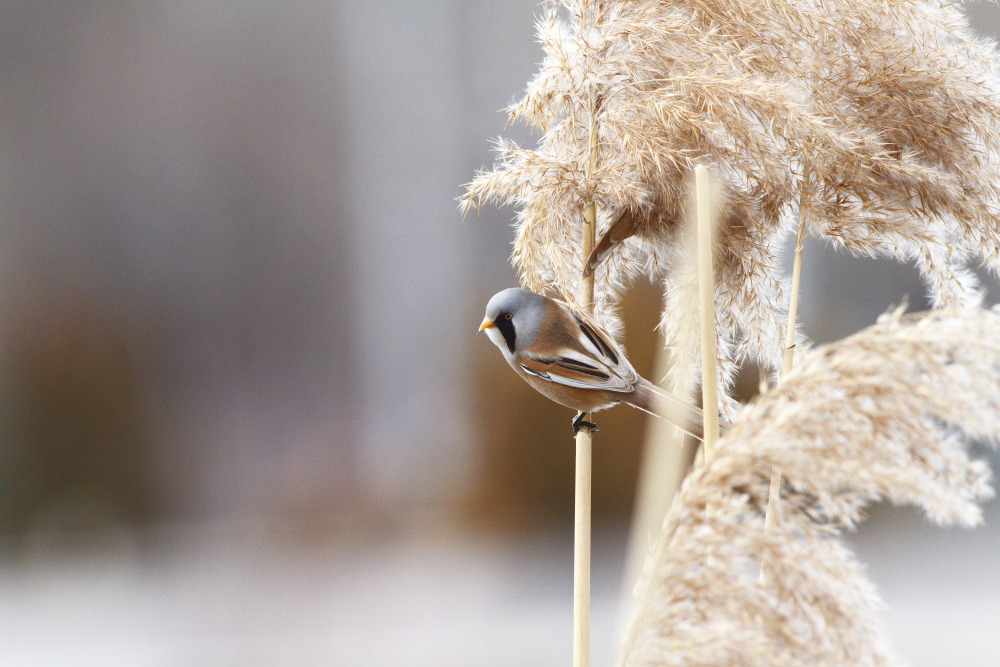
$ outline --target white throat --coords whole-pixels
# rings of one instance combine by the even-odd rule
[[[505,339],[499,329],[494,326],[484,329],[489,338],[502,352],[507,357],[511,356]]]

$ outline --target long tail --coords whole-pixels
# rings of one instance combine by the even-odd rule
[[[703,424],[704,420],[704,414],[702,410],[676,398],[643,379],[626,402],[634,407],[673,424],[686,433],[699,440],[704,440]],[[728,421],[720,420],[720,433],[725,433],[732,426]]]

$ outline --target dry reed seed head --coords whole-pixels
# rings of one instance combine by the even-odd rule
[[[954,8],[941,3],[914,2],[898,3],[858,2],[857,22],[847,26],[854,38],[877,48],[858,49],[853,59],[828,60],[827,85],[819,89],[817,98],[822,104],[847,110],[844,121],[867,129],[882,142],[883,152],[875,164],[883,166],[851,188],[864,195],[864,188],[891,193],[895,188],[900,206],[886,207],[889,234],[900,216],[929,217],[934,226],[949,224],[948,216],[964,227],[953,242],[977,253],[989,253],[996,243],[983,245],[981,235],[997,240],[996,197],[992,175],[996,170],[998,102],[996,72],[989,59],[996,59],[992,44],[976,41],[968,35],[964,17]],[[825,179],[831,190],[842,189],[836,179]],[[906,244],[909,235],[904,228],[895,239]],[[988,186],[982,190],[971,183]],[[907,207],[907,195],[914,201]]]
[[[819,348],[760,399],[742,409],[730,433],[720,441],[715,459],[689,476],[674,504],[636,590],[638,604],[628,630],[621,664],[869,665],[895,664],[875,614],[881,602],[855,560],[838,538],[839,531],[858,522],[865,505],[879,500],[915,504],[935,523],[973,526],[981,520],[980,503],[991,496],[989,467],[969,457],[961,435],[995,444],[1000,438],[1000,309],[952,310],[901,318],[899,311],[882,318],[879,323],[839,343]],[[780,524],[769,531],[762,528],[771,471],[776,466],[782,470],[785,486]],[[761,562],[779,575],[760,586],[757,569]]]
[[[599,209],[598,234],[606,233],[614,211],[626,207],[644,214],[644,222],[596,269],[597,315],[608,326],[620,291],[639,273],[665,280],[677,260],[675,229],[689,171],[698,160],[710,159],[723,175],[729,206],[717,287],[720,328],[733,354],[750,356],[772,370],[781,366],[782,285],[776,241],[789,233],[801,196],[810,232],[854,253],[893,257],[918,264],[936,306],[954,306],[978,301],[976,277],[965,267],[976,260],[1000,274],[1000,183],[1000,98],[994,45],[970,35],[962,12],[950,3],[909,0],[754,0],[739,3],[717,0],[550,2],[538,28],[546,59],[511,114],[544,131],[535,151],[502,142],[496,167],[478,175],[468,188],[466,202],[491,200],[520,207],[513,256],[526,286],[554,289],[572,302],[580,279],[580,225],[584,203],[594,195]],[[590,95],[599,97],[597,168],[588,183]],[[689,316],[668,304],[664,320]]]
[[[793,542],[771,538],[761,529],[753,539],[746,539],[736,526],[746,512],[754,512],[746,497],[737,495],[708,511],[702,510],[683,516],[671,542],[671,559],[678,563],[699,563],[698,567],[670,567],[658,572],[657,583],[668,589],[669,603],[654,598],[651,603],[658,606],[654,622],[640,628],[628,654],[618,664],[631,665],[846,665],[891,664],[888,646],[879,633],[877,596],[870,585],[841,586],[841,579],[863,580],[861,568],[850,553],[823,531],[817,529]],[[768,587],[758,583],[759,559],[762,555],[780,575]],[[823,603],[820,611],[813,607],[817,602]]]

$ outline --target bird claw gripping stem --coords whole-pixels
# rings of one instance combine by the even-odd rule
[[[572,420],[572,425],[574,436],[576,435],[581,427],[586,426],[590,428],[591,432],[596,432],[598,431],[596,423],[582,419],[588,414],[580,411]]]

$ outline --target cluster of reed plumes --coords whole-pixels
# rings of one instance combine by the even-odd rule
[[[697,382],[697,319],[692,316],[689,272],[678,268],[678,231],[688,174],[699,161],[714,164],[724,180],[726,203],[718,251],[716,297],[723,412],[731,417],[736,406],[728,396],[739,359],[750,358],[769,369],[780,369],[786,302],[778,253],[796,213],[806,216],[807,231],[862,255],[888,255],[917,263],[936,306],[959,306],[977,301],[979,289],[967,263],[978,259],[1000,274],[1000,189],[996,181],[1000,143],[1000,104],[993,46],[972,36],[959,9],[949,2],[918,0],[568,0],[550,3],[538,27],[545,57],[524,98],[510,108],[511,115],[543,131],[537,147],[529,150],[499,139],[497,166],[476,176],[463,199],[467,208],[489,200],[518,205],[514,258],[525,286],[540,291],[552,288],[573,303],[581,277],[580,224],[584,204],[593,197],[598,204],[601,264],[597,265],[596,314],[615,330],[614,306],[624,286],[639,273],[665,283],[664,334],[677,352],[678,388],[690,392]],[[594,169],[588,169],[590,116],[595,115],[598,143]]]
[[[733,430],[721,441],[716,458],[690,475],[668,515],[663,532],[637,588],[637,606],[625,639],[622,665],[880,665],[895,664],[876,617],[879,599],[837,534],[857,522],[865,505],[880,500],[918,505],[936,523],[974,526],[981,518],[978,502],[991,497],[988,465],[968,458],[961,435],[993,442],[1000,436],[1000,310],[964,309],[902,318],[896,313],[846,340],[818,349],[768,393],[743,409]],[[785,488],[776,529],[761,530],[772,466],[782,469]]]
[[[721,222],[715,254],[715,309],[720,413],[736,422],[711,459],[686,481],[641,578],[621,664],[878,665],[894,661],[875,616],[877,597],[837,535],[858,520],[865,504],[881,499],[919,505],[935,522],[973,525],[979,518],[978,502],[990,496],[987,467],[966,455],[962,436],[992,440],[1000,436],[1000,310],[981,310],[974,261],[1000,276],[1000,87],[994,46],[971,35],[959,7],[943,0],[568,0],[548,3],[538,31],[546,56],[526,95],[509,112],[542,131],[538,146],[530,150],[499,139],[497,164],[468,185],[463,208],[494,201],[518,207],[513,257],[526,288],[557,293],[574,305],[586,268],[596,275],[595,314],[613,333],[618,327],[615,304],[630,281],[641,274],[664,284],[663,333],[675,359],[674,390],[690,393],[700,380],[696,269],[682,230],[690,174],[697,164],[712,164],[721,181]],[[936,312],[917,318],[894,316],[839,344],[800,355],[802,363],[755,403],[741,409],[730,395],[735,373],[746,359],[774,372],[782,366],[788,301],[778,253],[800,220],[806,232],[856,254],[911,260],[922,272]],[[582,255],[581,222],[589,202],[597,203],[599,241],[589,258]],[[783,480],[776,528],[763,528],[770,483]]]

